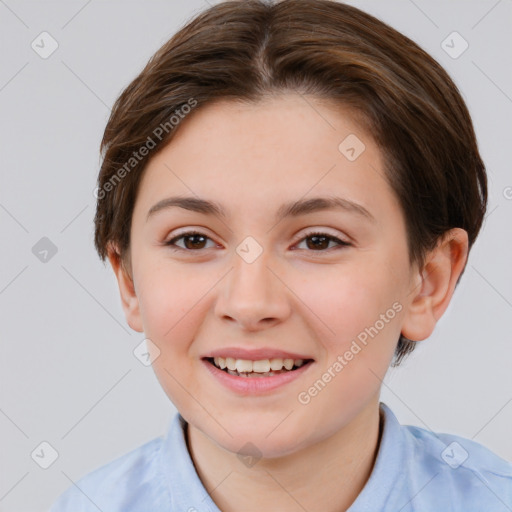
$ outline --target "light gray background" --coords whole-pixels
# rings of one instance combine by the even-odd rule
[[[154,53],[182,24],[209,4],[204,1],[44,1],[0,0],[0,58],[1,160],[0,215],[2,238],[0,277],[1,346],[0,426],[1,440],[0,511],[44,511],[62,491],[86,473],[164,433],[175,409],[159,386],[151,368],[143,366],[131,353],[144,337],[128,328],[122,312],[116,282],[110,268],[102,265],[93,248],[94,187],[99,165],[99,143],[113,102]],[[512,1],[455,1],[351,1],[414,39],[446,68],[460,88],[473,117],[480,146],[490,176],[490,206],[486,222],[452,302],[436,330],[398,370],[389,370],[381,396],[402,422],[441,432],[455,433],[482,443],[504,458],[512,461],[512,389],[510,320],[512,311],[512,188],[510,161],[512,105]],[[47,440],[60,455],[46,471],[31,459],[31,451]],[[30,46],[42,31],[48,31],[60,46],[48,59],[42,59]],[[452,31],[459,32],[470,46],[457,60],[450,57],[440,45]],[[57,246],[58,253],[43,264],[32,252],[32,247],[45,235]]]

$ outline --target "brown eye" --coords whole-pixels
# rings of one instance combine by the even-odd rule
[[[314,251],[321,252],[325,252],[329,247],[330,242],[334,241],[338,246],[350,246],[351,244],[340,239],[336,237],[330,235],[326,233],[314,232],[316,233],[309,233],[301,239],[301,242],[306,240],[306,245],[307,249]]]
[[[172,248],[191,251],[205,249],[205,244],[207,240],[211,240],[207,236],[199,232],[189,232],[183,233],[165,243],[166,246],[170,246]],[[182,239],[184,240],[184,248],[176,244],[177,240],[178,241]]]

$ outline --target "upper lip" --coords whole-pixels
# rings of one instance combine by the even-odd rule
[[[224,357],[224,358],[229,357],[236,359],[257,360],[271,359],[275,358],[288,359],[300,359],[305,360],[313,358],[306,355],[285,351],[278,349],[264,347],[256,349],[250,349],[234,347],[228,347],[220,349],[214,350],[203,356],[203,358]]]

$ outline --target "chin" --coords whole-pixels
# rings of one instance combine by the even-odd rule
[[[217,444],[226,450],[241,456],[253,456],[257,458],[276,458],[288,455],[298,450],[303,444],[299,437],[303,432],[298,432],[297,429],[292,430],[281,427],[275,428],[283,418],[281,418],[271,424],[266,422],[255,422],[244,426],[239,423],[225,423],[223,425],[229,434],[222,428],[217,425],[211,431],[211,423],[209,431],[200,429]]]

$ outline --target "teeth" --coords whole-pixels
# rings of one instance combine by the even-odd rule
[[[276,370],[274,371],[281,370],[283,366],[283,361],[282,359],[274,358],[275,359],[270,359],[270,366],[271,370]]]
[[[261,373],[265,373],[270,371],[270,362],[267,358],[266,360],[261,360],[253,361],[252,364],[252,371],[254,372]]]
[[[292,370],[293,367],[299,367],[304,364],[304,360],[300,359],[285,359],[277,358],[252,361],[253,360],[236,359],[229,357],[225,358],[221,357],[214,357],[214,364],[221,369],[227,368],[229,371],[228,373],[234,372],[247,373],[255,372],[256,373],[266,373],[272,371],[279,371],[284,369],[288,370]]]
[[[283,363],[285,368],[288,370],[291,370],[293,366],[294,362],[294,360],[292,359],[284,359]]]
[[[248,373],[253,371],[253,362],[249,360],[237,359],[235,363],[236,369],[239,372],[246,372]]]

